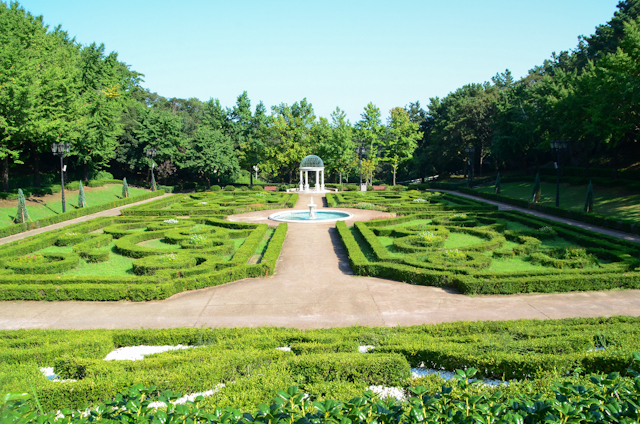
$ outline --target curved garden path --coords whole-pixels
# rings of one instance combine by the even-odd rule
[[[0,302],[0,329],[37,328],[134,328],[279,326],[307,328],[359,325],[372,326],[408,325],[463,320],[507,320],[525,318],[554,318],[623,315],[640,316],[640,290],[551,294],[470,297],[440,288],[417,286],[377,278],[353,276],[347,258],[333,224],[289,224],[289,229],[274,277],[242,280],[222,286],[181,293],[163,301],[137,302]],[[230,220],[276,224],[266,218],[275,211],[262,211],[233,216]],[[366,220],[386,214],[380,212],[355,210],[355,220]],[[306,208],[310,195],[301,195],[296,208]],[[319,195],[315,195],[315,203],[320,203]]]

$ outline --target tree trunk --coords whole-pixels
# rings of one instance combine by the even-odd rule
[[[339,184],[342,185],[342,172],[339,172]]]
[[[34,187],[40,187],[40,160],[38,152],[34,150]]]
[[[207,190],[209,191],[211,187],[210,180],[210,176],[207,172],[205,175],[205,178],[207,186]]]
[[[5,193],[9,191],[9,184],[8,180],[9,172],[9,161],[8,156],[5,156],[5,157],[2,162],[2,189]]]
[[[89,170],[88,163],[85,162],[83,165],[83,167],[84,181],[87,182],[89,181]]]
[[[249,170],[250,176],[250,186],[252,189],[253,185],[253,175],[251,167]]]
[[[393,168],[393,186],[397,185],[396,184],[396,168]]]
[[[292,171],[290,168],[289,173],[289,184],[292,184]]]
[[[478,176],[482,177],[483,175],[483,156],[481,153],[480,158],[480,162],[479,166],[480,170],[480,175]]]

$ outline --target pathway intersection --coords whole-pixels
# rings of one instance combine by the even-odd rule
[[[0,329],[39,328],[89,329],[98,328],[234,327],[277,326],[303,328],[318,328],[355,325],[372,326],[410,325],[463,320],[488,320],[539,319],[623,315],[640,316],[640,290],[470,297],[445,289],[414,285],[376,278],[353,276],[334,223],[328,224],[290,224],[275,274],[269,278],[247,279],[216,287],[177,294],[166,300],[145,302],[88,302],[76,301],[54,302],[34,302],[28,301],[0,302]],[[277,224],[267,218],[274,210],[231,216],[235,221]],[[389,215],[381,212],[349,209],[356,216],[347,223]],[[305,209],[312,196],[303,194],[299,198],[296,209]],[[315,203],[322,204],[315,193]]]

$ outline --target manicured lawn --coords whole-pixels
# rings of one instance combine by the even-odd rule
[[[61,193],[39,197],[31,197],[26,199],[27,210],[31,219],[35,221],[62,213]],[[118,184],[112,184],[101,187],[85,187],[85,195],[88,206],[93,206],[115,201],[121,198],[122,186]],[[17,201],[0,201],[0,227],[12,225],[17,209]],[[78,190],[73,191],[65,190],[66,206],[66,211],[75,210],[78,202]],[[148,190],[133,187],[129,187],[130,196],[136,196],[148,192]]]
[[[630,192],[626,189],[621,187],[608,187],[594,186],[594,212],[600,215],[640,221],[640,193]],[[587,186],[575,186],[567,184],[560,184],[560,207],[577,211],[583,210],[587,190]],[[521,182],[505,183],[501,184],[501,195],[526,200],[532,200],[533,180],[531,183]],[[541,183],[541,204],[555,206],[556,192],[556,184]],[[494,193],[494,185],[477,188],[479,192]]]

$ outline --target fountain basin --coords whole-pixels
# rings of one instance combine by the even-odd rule
[[[269,216],[269,219],[280,222],[301,223],[322,223],[333,222],[341,220],[346,220],[352,218],[353,214],[346,212],[321,209],[323,210],[315,211],[315,218],[310,218],[310,212],[306,210],[299,210],[278,212]]]

